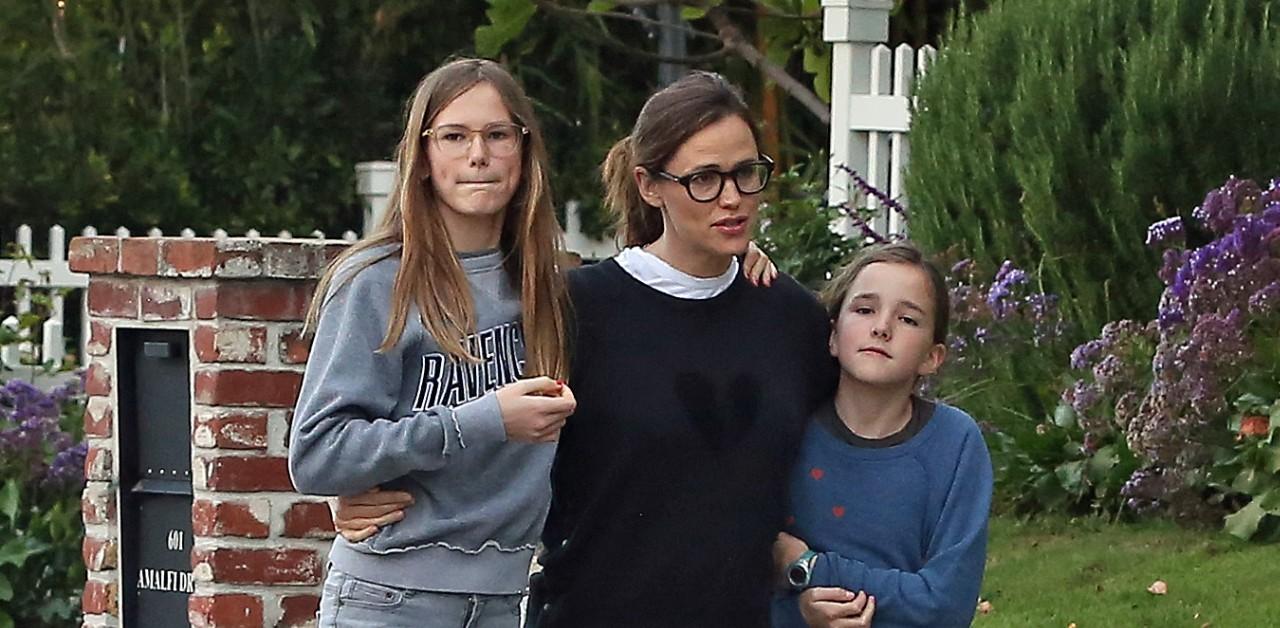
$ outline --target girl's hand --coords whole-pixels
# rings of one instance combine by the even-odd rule
[[[371,537],[379,528],[404,519],[404,509],[414,502],[410,494],[398,491],[384,491],[376,487],[365,492],[353,496],[339,497],[333,515],[335,528],[347,541],[355,543]]]
[[[536,377],[517,381],[500,388],[496,393],[508,439],[515,441],[535,443],[556,441],[566,420],[576,409],[576,400],[567,385],[547,377]]]
[[[754,285],[770,286],[772,282],[777,276],[778,271],[768,256],[757,246],[755,242],[751,240],[743,261],[744,273],[747,279]]]
[[[806,625],[812,628],[867,628],[871,626],[875,608],[875,599],[861,591],[856,594],[842,588],[828,587],[817,587],[805,590],[799,597],[799,608]]]

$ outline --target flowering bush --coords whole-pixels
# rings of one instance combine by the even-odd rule
[[[1071,329],[1059,310],[1057,296],[1033,287],[1033,277],[1006,260],[992,276],[979,271],[979,266],[967,258],[951,266],[947,274],[953,310],[948,359],[938,379],[930,385],[939,398],[964,408],[983,424],[993,457],[1001,503],[1018,511],[1055,510],[1073,512],[1095,509],[1116,512],[1118,489],[1136,465],[1128,450],[1114,438],[1088,435],[1076,421],[1069,407],[1060,407],[1057,397],[1064,378]]]
[[[1280,241],[1280,179],[1264,190],[1252,181],[1233,178],[1208,194],[1192,215],[1196,222],[1188,225],[1177,217],[1157,222],[1148,231],[1147,244],[1165,248],[1159,276],[1165,286],[1156,320],[1144,326],[1128,320],[1108,325],[1101,338],[1082,345],[1073,354],[1072,366],[1085,372],[1062,396],[1073,406],[1092,434],[1120,433],[1145,464],[1124,487],[1129,506],[1138,512],[1168,507],[1179,517],[1217,517],[1245,502],[1253,525],[1239,526],[1240,517],[1227,521],[1234,533],[1252,537],[1266,516],[1280,517],[1280,483],[1274,473],[1280,469],[1280,454],[1267,453],[1267,463],[1259,468],[1257,449],[1264,430],[1256,414],[1231,416],[1232,399],[1245,399],[1244,404],[1280,397],[1276,378],[1280,365]],[[1184,242],[1198,238],[1208,243],[1187,249]],[[1226,471],[1250,478],[1221,480]],[[1266,436],[1268,451],[1280,452]],[[1259,477],[1257,470],[1275,466]]]
[[[0,625],[37,627],[70,624],[79,614],[78,598],[85,576],[81,558],[82,527],[80,506],[86,448],[80,436],[83,404],[79,379],[46,393],[24,381],[13,378],[0,386]]]

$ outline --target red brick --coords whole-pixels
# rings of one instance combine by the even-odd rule
[[[101,397],[93,397],[87,402],[84,417],[84,427],[85,435],[91,437],[107,438],[111,437],[113,429],[113,412],[108,399]]]
[[[86,614],[104,614],[118,615],[118,586],[116,582],[107,582],[95,580],[89,580],[85,584],[82,596],[82,611]]]
[[[117,568],[117,545],[116,540],[86,536],[82,543],[82,555],[83,563],[89,571],[99,571]]]
[[[179,286],[165,286],[143,285],[141,292],[141,317],[145,320],[186,320],[191,318],[191,288]]]
[[[192,508],[193,534],[201,536],[221,537],[228,536],[255,538],[266,538],[269,533],[269,524],[254,514],[248,504],[228,501],[217,502],[201,499],[195,501]]]
[[[90,281],[87,297],[89,313],[96,316],[127,318],[138,318],[139,285],[129,280],[116,280],[101,278],[95,278]]]
[[[276,624],[276,628],[294,628],[309,625],[314,621],[319,608],[320,598],[314,595],[294,595],[281,598],[281,605],[283,612],[280,621]]]
[[[90,364],[86,374],[84,388],[86,395],[95,396],[110,396],[112,389],[112,377],[106,365],[102,362],[96,361]]]
[[[113,327],[109,324],[94,320],[90,322],[90,337],[86,347],[86,352],[92,356],[100,356],[105,355],[110,352],[112,341]]]
[[[292,407],[296,402],[303,376],[300,372],[262,370],[258,371],[205,369],[197,372],[195,380],[195,395],[197,403],[210,405],[275,407]]]
[[[203,412],[196,415],[193,439],[195,446],[203,448],[244,449],[267,449],[268,413],[261,411],[219,411],[217,412]]]
[[[279,354],[281,362],[288,364],[303,364],[308,360],[311,343],[311,338],[302,336],[302,330],[299,328],[281,332],[279,347]]]
[[[213,595],[190,595],[188,602],[188,621],[192,628],[209,628],[263,626],[263,602],[258,596],[243,594],[215,594]]]
[[[203,362],[222,362],[265,363],[266,327],[260,326],[228,325],[219,326],[211,325],[200,325],[195,329],[194,342],[197,358]]]
[[[252,320],[303,321],[314,289],[314,281],[248,281],[223,283],[217,287],[217,315],[226,318]]]
[[[251,584],[288,584],[311,585],[319,584],[321,576],[321,563],[316,551],[309,549],[284,549],[211,548],[192,550],[193,569],[206,564],[215,583],[244,585]]]
[[[103,486],[89,485],[82,493],[82,511],[84,524],[111,524],[115,522],[116,516],[116,503],[114,490]]]
[[[266,457],[232,456],[228,455],[206,459],[202,461],[206,465],[206,488],[210,490],[234,492],[279,491],[293,491],[287,465],[287,459],[282,457]]]
[[[197,277],[212,277],[216,261],[216,241],[210,238],[166,239],[161,242],[161,260],[159,274],[166,276]]]
[[[292,505],[284,514],[284,531],[283,536],[291,538],[317,538],[330,539],[335,537],[336,533],[329,505],[325,502],[299,502]]]
[[[76,237],[71,240],[68,259],[70,268],[73,272],[102,274],[107,273],[115,273],[118,267],[120,246],[119,238],[107,236],[93,236],[91,237]]]
[[[217,317],[217,290],[216,286],[207,286],[194,289],[195,310],[197,319],[205,320]]]
[[[112,479],[113,472],[112,461],[112,450],[108,448],[98,447],[90,447],[87,452],[85,460],[85,476],[86,480],[108,481]]]
[[[120,257],[120,269],[123,274],[150,276],[156,275],[158,270],[159,240],[155,238],[123,238]]]

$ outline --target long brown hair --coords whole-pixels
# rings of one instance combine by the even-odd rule
[[[423,130],[456,98],[481,82],[494,86],[515,122],[530,129],[524,139],[520,182],[505,212],[499,245],[505,256],[503,267],[520,290],[526,357],[525,375],[565,376],[567,372],[566,325],[567,290],[560,263],[564,238],[555,217],[548,178],[548,157],[541,132],[528,97],[507,70],[495,62],[479,59],[457,59],[432,71],[420,82],[408,104],[404,134],[397,149],[398,180],[386,212],[377,228],[338,257],[322,275],[307,315],[307,330],[314,330],[326,296],[336,280],[339,284],[381,259],[398,254],[400,261],[392,292],[392,313],[379,352],[393,347],[403,335],[411,304],[416,305],[423,325],[445,351],[458,360],[476,361],[465,346],[465,336],[475,331],[476,317],[468,284],[446,230],[434,189],[426,176],[430,171]],[[381,246],[393,247],[387,256],[377,256],[339,279],[334,274],[347,260],[364,251]]]
[[[626,246],[642,246],[656,241],[663,233],[662,212],[642,199],[634,179],[634,167],[641,166],[651,171],[663,169],[678,150],[689,138],[703,129],[730,116],[738,116],[748,125],[758,146],[760,142],[760,132],[739,89],[718,74],[704,71],[694,71],[652,95],[643,106],[630,135],[619,140],[610,150],[602,167],[602,181],[605,192],[605,204],[617,217],[617,228]]]

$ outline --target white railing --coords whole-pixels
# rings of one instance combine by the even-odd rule
[[[24,336],[23,342],[0,347],[0,363],[14,369],[24,364],[61,364],[65,356],[66,330],[67,323],[65,307],[66,295],[69,291],[82,290],[88,286],[88,275],[71,272],[66,257],[67,238],[65,228],[56,225],[50,228],[48,234],[47,259],[32,258],[33,231],[28,225],[18,227],[15,243],[20,255],[18,259],[0,259],[0,287],[15,287],[14,313],[0,321],[0,325]],[[42,324],[38,346],[30,336],[30,330],[19,330],[21,317],[32,310],[31,293],[36,290],[48,292],[50,299],[49,318]],[[87,299],[82,292],[77,341],[79,363],[83,363],[89,335],[87,308]],[[165,235],[156,227],[146,232],[146,237],[161,237]],[[80,234],[88,236],[99,235],[95,227],[85,227]],[[125,238],[131,235],[128,229],[121,227],[112,233]],[[182,229],[178,237],[197,237],[192,229]],[[225,230],[217,229],[210,236],[216,238],[230,237]],[[358,238],[354,232],[346,231],[341,238],[351,242]],[[313,231],[308,237],[322,239],[326,237],[322,231]],[[245,233],[245,237],[262,237],[259,232],[252,229]],[[289,231],[281,231],[275,237],[294,238]],[[0,237],[0,247],[5,244]]]
[[[893,0],[823,0],[824,20],[824,40],[832,44],[832,103],[828,199],[832,204],[846,203],[881,210],[872,226],[880,233],[901,233],[906,229],[899,214],[886,211],[875,197],[867,198],[857,189],[845,168],[852,169],[874,186],[905,205],[903,180],[910,158],[908,135],[913,105],[913,86],[935,58],[938,51],[929,45],[917,50],[906,44],[891,49],[883,43],[888,40],[888,22]]]

